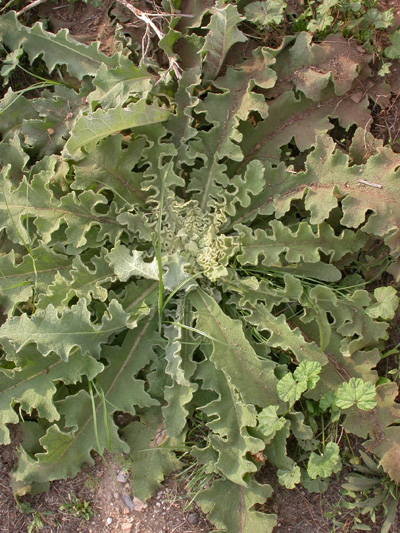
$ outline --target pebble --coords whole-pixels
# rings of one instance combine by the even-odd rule
[[[129,495],[125,494],[124,497],[124,501],[125,505],[129,508],[130,511],[134,511],[135,510],[135,506],[131,499]]]
[[[118,473],[117,477],[117,481],[123,484],[127,482],[129,478],[129,475],[125,472],[122,470]]]
[[[109,525],[112,523],[112,518],[110,517],[108,517],[106,521],[106,524]]]
[[[130,531],[132,528],[133,524],[129,523],[125,523],[121,525],[121,530],[124,531]]]
[[[195,512],[189,514],[187,519],[189,523],[189,524],[193,525],[197,525],[199,522],[199,518],[200,520],[199,514]]]

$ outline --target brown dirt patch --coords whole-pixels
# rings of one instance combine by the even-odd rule
[[[54,481],[47,493],[34,496],[28,495],[19,498],[17,502],[14,498],[10,482],[10,473],[16,463],[16,450],[19,440],[15,430],[13,443],[7,446],[0,446],[0,533],[25,533],[34,519],[41,520],[43,533],[207,533],[213,528],[196,505],[190,501],[183,481],[178,481],[176,477],[170,476],[165,482],[162,489],[144,505],[140,505],[132,493],[128,477],[123,476],[124,458],[118,455],[108,456],[107,461],[112,471],[98,456],[93,466],[84,468],[74,479]],[[133,511],[125,504],[124,497],[129,496],[129,503],[133,502],[137,506]],[[86,521],[84,508],[91,508]],[[32,532],[39,531],[33,527]]]
[[[50,2],[41,5],[36,16],[40,19],[44,19],[48,21],[48,29],[53,32],[56,33],[63,28],[68,28],[73,38],[85,44],[89,44],[94,41],[99,41],[101,50],[105,53],[111,54],[115,52],[114,41],[115,28],[112,23],[109,13],[113,0],[104,0],[102,7],[95,7],[90,3],[86,4],[81,2],[72,3],[67,0],[61,0],[57,6]]]

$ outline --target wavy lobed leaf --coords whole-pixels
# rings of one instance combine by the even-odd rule
[[[71,351],[75,346],[79,347],[83,355],[88,353],[98,357],[100,353],[101,345],[107,342],[111,335],[119,332],[127,326],[129,316],[115,299],[111,302],[101,324],[97,325],[92,323],[86,300],[83,298],[70,308],[65,308],[60,317],[54,305],[49,305],[45,310],[37,312],[30,318],[25,314],[11,318],[0,327],[0,340],[5,339],[11,342],[18,351],[26,345],[33,343],[37,345],[39,351],[45,356],[49,355],[53,351],[59,355],[63,360],[67,361]]]
[[[239,486],[234,484],[227,480],[220,479],[213,482],[212,487],[201,492],[196,499],[204,512],[208,513],[209,517],[221,531],[229,531],[229,533],[253,533],[256,531],[262,531],[266,533],[271,533],[277,524],[277,517],[273,514],[267,514],[253,509],[257,503],[262,503],[272,495],[272,488],[268,485],[263,485],[254,480],[249,483],[248,487]]]
[[[119,62],[117,55],[110,57],[99,51],[99,43],[93,43],[89,46],[77,42],[69,36],[68,30],[63,29],[56,35],[44,30],[42,22],[38,22],[31,28],[25,27],[18,21],[15,12],[11,11],[3,15],[0,20],[0,38],[5,45],[12,49],[21,48],[28,53],[31,63],[41,55],[51,73],[57,65],[67,65],[70,75],[80,79],[88,75],[94,75],[103,63],[110,67],[117,67]]]
[[[109,110],[98,109],[96,112],[81,117],[76,123],[71,133],[71,136],[64,148],[64,156],[74,158],[82,158],[81,150],[84,148],[89,151],[93,149],[99,141],[111,135],[123,130],[134,128],[165,121],[168,119],[169,113],[168,109],[153,105],[147,104],[145,98],[135,103],[133,103],[124,108],[120,105]]]

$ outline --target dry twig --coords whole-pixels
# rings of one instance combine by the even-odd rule
[[[356,181],[365,185],[366,185],[373,187],[378,188],[380,189],[384,187],[381,184],[373,183],[363,179],[357,179]]]
[[[146,24],[146,32],[145,37],[148,38],[148,29],[151,28],[157,36],[160,41],[165,35],[158,27],[151,18],[151,15],[133,6],[126,0],[117,0],[117,2],[124,6],[127,9]],[[174,71],[178,79],[182,78],[181,77],[181,68],[178,64],[175,58],[168,56],[169,66],[167,72],[164,76],[171,70],[175,70]],[[158,12],[156,16],[164,16],[164,14],[158,14]],[[143,51],[147,50],[148,46],[147,45]],[[145,56],[143,53],[143,57]]]
[[[35,1],[30,4],[29,4],[23,8],[18,12],[17,13],[17,17],[18,17],[29,10],[34,8],[43,3],[47,1],[48,0],[35,0]]]

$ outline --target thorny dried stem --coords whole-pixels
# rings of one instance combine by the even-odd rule
[[[147,43],[149,32],[149,28],[151,28],[157,36],[159,40],[163,39],[166,36],[154,22],[149,14],[133,6],[126,0],[117,0],[117,2],[124,6],[127,9],[146,24],[146,32],[145,34],[146,44],[144,47],[142,46],[143,57],[145,57],[145,53],[148,49],[148,45]],[[177,62],[175,58],[168,56],[169,66],[167,71],[163,77],[165,77],[172,69],[179,80],[181,77],[181,68]],[[162,17],[166,15],[157,12],[157,16]]]

